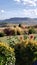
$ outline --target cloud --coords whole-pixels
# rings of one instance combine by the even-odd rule
[[[3,20],[1,19],[6,19],[16,17],[27,17],[36,18],[37,16],[37,9],[26,9],[18,10],[18,8],[16,12],[16,10],[8,11],[4,10],[6,11],[2,14],[0,11],[0,19]]]
[[[1,9],[1,13],[4,13],[6,11],[2,10]]]
[[[0,13],[0,20],[12,18],[18,16],[18,14],[14,9],[13,11],[9,10],[5,10],[5,12],[1,13],[1,10]]]
[[[36,1],[37,3],[37,0],[15,0],[13,1],[20,2],[21,3],[22,1],[22,4],[29,6],[36,6],[37,5]]]
[[[22,0],[24,5],[27,4],[25,5],[32,6],[36,6],[37,5],[36,2],[37,0]]]
[[[36,16],[37,14],[37,9],[34,10],[35,14]]]
[[[37,16],[37,8],[36,10],[37,4],[37,0],[15,0],[15,1],[19,2],[25,6],[27,7],[27,9],[25,8],[22,13],[23,14],[26,16],[30,16],[33,17]],[[32,8],[33,8],[33,9],[32,10]]]
[[[23,12],[25,16],[36,17],[37,15],[37,9],[27,9],[29,10],[25,9],[24,8]]]
[[[19,0],[15,0],[13,1],[20,2],[20,0]]]

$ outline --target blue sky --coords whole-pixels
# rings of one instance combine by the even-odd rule
[[[26,17],[37,18],[37,0],[0,0],[0,20],[5,19],[11,18],[14,17]]]

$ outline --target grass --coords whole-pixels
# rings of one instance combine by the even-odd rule
[[[0,37],[0,42],[7,43],[14,41],[14,42],[18,42],[19,41],[18,36],[6,36],[4,37]]]
[[[12,43],[14,41],[16,43],[20,42],[19,41],[19,37],[21,37],[17,35],[15,36],[10,36],[0,37],[0,42],[6,43],[10,43],[8,42]],[[25,38],[27,36],[29,39],[29,35],[21,35]],[[35,36],[35,40],[37,40],[37,34],[33,35]]]

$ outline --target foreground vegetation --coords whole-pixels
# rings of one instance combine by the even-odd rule
[[[30,40],[27,36],[27,39],[24,35],[24,39],[22,36],[15,36],[11,37],[13,36],[9,37],[10,36],[6,37],[2,37],[1,39],[0,37],[1,40],[0,45],[0,65],[15,65],[13,64],[20,65],[32,65],[36,60],[37,62],[37,41],[34,37],[34,39],[30,37]],[[2,39],[3,38],[3,42]],[[4,41],[5,41],[5,42],[4,43]],[[6,43],[6,41],[7,41],[7,42]]]
[[[14,49],[9,46],[9,45],[4,43],[0,43],[0,65],[11,65],[15,63],[15,58]]]
[[[27,29],[25,26],[25,28],[20,25],[18,26],[16,28],[16,26],[9,28],[11,27],[8,27],[3,29],[1,33],[0,31],[0,65],[34,65],[35,62],[37,62],[37,30],[36,32],[35,28],[31,27],[27,27]],[[36,64],[35,63],[35,65],[36,65]]]
[[[26,40],[22,41],[20,44],[16,44],[15,47],[15,54],[16,60],[15,64],[18,65],[33,65],[36,60],[37,62],[37,40],[36,42],[33,40],[29,41],[31,40]],[[37,64],[36,63],[36,65],[37,65]]]

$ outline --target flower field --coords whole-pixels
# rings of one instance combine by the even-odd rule
[[[14,36],[10,36],[0,37],[0,65],[32,65],[36,60],[37,62],[37,35],[32,35],[34,34],[30,35],[24,35],[16,36],[18,35]]]
[[[11,65],[15,63],[15,59],[14,48],[12,48],[8,45],[10,44],[0,43],[0,65]]]
[[[12,43],[13,41],[17,43],[18,42],[19,42],[21,37],[23,37],[21,38],[25,40],[26,39],[30,39],[31,36],[33,36],[36,41],[37,39],[37,34],[32,35],[34,34],[31,35],[22,35],[10,36],[0,37],[0,42],[7,43]]]

